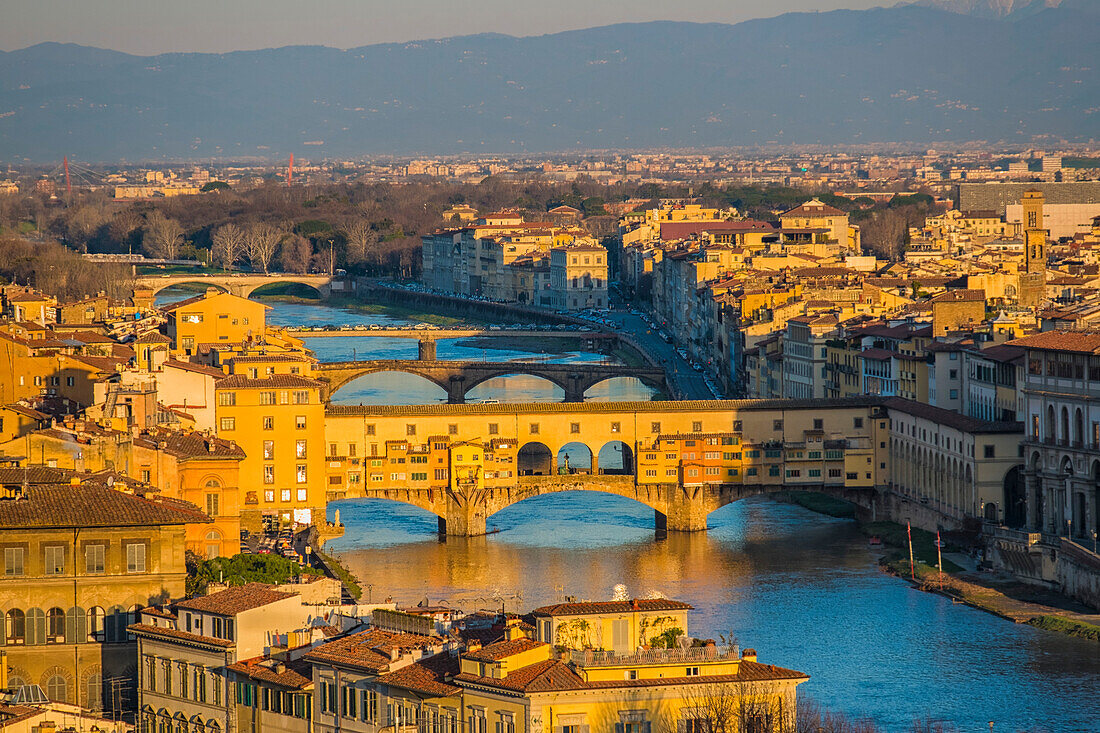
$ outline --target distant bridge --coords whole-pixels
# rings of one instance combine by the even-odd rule
[[[660,391],[668,389],[664,369],[595,363],[552,363],[521,361],[489,362],[450,360],[368,360],[345,362],[321,362],[315,369],[315,376],[328,381],[328,397],[356,378],[369,374],[387,371],[403,372],[420,376],[443,388],[447,392],[449,404],[463,404],[468,392],[488,380],[499,377],[518,374],[543,378],[562,388],[565,393],[565,402],[583,402],[585,392],[594,385],[614,377],[635,377],[648,386]]]
[[[153,276],[147,275],[136,278],[134,287],[151,289],[154,296],[164,289],[187,284],[203,285],[216,288],[241,297],[249,297],[255,290],[268,285],[283,283],[294,283],[311,287],[323,297],[327,297],[331,291],[343,289],[344,281],[338,280],[334,283],[335,278],[326,274],[316,274],[310,275],[279,273],[264,274],[260,273],[231,273],[223,275],[209,275],[201,274],[189,274]]]
[[[381,337],[419,339],[440,339],[482,337],[565,338],[605,341],[618,340],[619,336],[613,333],[589,331],[516,329],[464,328],[449,328],[427,329],[405,328],[349,329],[329,329],[315,330],[309,327],[283,327],[285,333],[299,338],[364,337],[377,338]]]

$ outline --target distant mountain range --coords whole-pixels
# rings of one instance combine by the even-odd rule
[[[618,25],[532,37],[480,35],[342,50],[304,46],[222,54],[167,54],[148,58],[81,46],[47,43],[0,55],[0,161],[56,161],[64,154],[83,161],[265,156],[347,157],[363,154],[432,154],[785,144],[853,144],[877,142],[1083,140],[1100,137],[1100,18],[1097,0],[922,0],[924,4],[867,10],[793,14],[732,25],[665,22]]]

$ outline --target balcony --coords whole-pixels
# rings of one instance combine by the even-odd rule
[[[619,654],[613,651],[571,650],[564,653],[563,657],[579,667],[635,666],[735,660],[740,658],[739,646],[724,646],[691,647],[686,649],[657,649],[641,650],[628,654]]]

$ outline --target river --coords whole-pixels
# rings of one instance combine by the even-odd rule
[[[347,534],[327,547],[345,561],[375,601],[388,597],[410,605],[426,599],[467,608],[500,608],[522,611],[569,596],[606,600],[620,583],[635,597],[658,593],[693,604],[690,633],[708,638],[731,632],[742,646],[757,648],[761,661],[805,671],[812,678],[799,689],[828,708],[872,719],[889,731],[907,731],[912,720],[926,716],[953,723],[960,731],[1007,731],[1100,732],[1100,645],[1012,623],[935,595],[920,592],[878,570],[875,554],[851,522],[818,515],[800,507],[764,498],[742,500],[711,514],[707,533],[654,538],[652,511],[628,499],[594,492],[572,492],[539,497],[509,507],[489,519],[501,532],[486,537],[437,539],[435,517],[408,505],[376,500],[352,500],[329,505],[330,520],[338,509]],[[406,375],[387,375],[388,382],[346,387],[337,401],[397,404],[439,399]],[[321,359],[345,358],[352,347],[360,357],[410,356],[416,349],[411,340],[334,338],[310,340]],[[360,314],[321,306],[271,303],[270,322],[287,324],[384,322],[385,316]],[[553,398],[538,380],[512,376],[521,386],[486,389],[484,399]],[[485,349],[473,358],[531,358],[530,350]],[[440,342],[439,358],[463,358],[474,345]],[[561,361],[601,358],[591,354],[569,352],[544,355]],[[648,393],[620,384],[621,399],[648,399]]]

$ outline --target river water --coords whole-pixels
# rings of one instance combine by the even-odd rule
[[[377,500],[352,500],[329,505],[330,520],[338,509],[347,534],[327,547],[345,561],[374,600],[390,597],[402,603],[451,603],[467,609],[494,608],[522,611],[569,596],[606,600],[620,583],[635,597],[658,593],[693,604],[690,633],[707,638],[732,633],[743,647],[757,648],[761,661],[801,670],[812,676],[799,690],[829,708],[872,719],[889,731],[907,731],[913,719],[927,717],[951,722],[961,731],[986,732],[991,720],[995,731],[1100,732],[1100,644],[1014,624],[932,594],[922,593],[879,571],[875,556],[852,523],[765,498],[741,500],[710,515],[707,533],[654,538],[652,510],[624,498],[590,491],[541,496],[509,507],[489,519],[501,532],[482,538],[437,538],[435,517],[408,505]],[[440,398],[406,375],[380,375],[391,381],[348,385],[337,402],[429,403]],[[361,359],[414,356],[416,343],[407,339],[313,339],[309,344],[322,359],[348,358],[352,347]],[[384,322],[385,318],[317,306],[271,303],[270,321],[283,324]],[[440,342],[439,358],[532,358],[532,351]],[[539,381],[514,376],[511,386],[486,389],[485,399],[554,399]],[[601,397],[617,399],[649,399],[641,384]],[[598,355],[566,352],[540,355],[559,360],[600,359]]]

